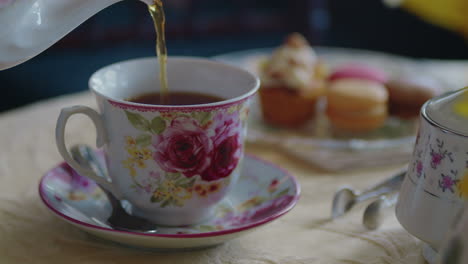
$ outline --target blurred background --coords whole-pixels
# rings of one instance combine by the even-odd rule
[[[467,41],[460,35],[448,30],[434,26],[400,8],[389,8],[383,4],[381,0],[360,0],[356,1],[338,0],[235,0],[170,0],[164,2],[166,14],[166,36],[169,55],[212,56],[234,51],[277,46],[289,32],[299,32],[305,35],[312,45],[356,48],[387,52],[417,58],[468,59]],[[0,71],[0,82],[3,98],[0,108],[3,111],[34,102],[46,98],[86,90],[89,76],[98,69],[108,64],[131,58],[155,55],[155,35],[153,25],[145,5],[137,1],[125,0],[102,11],[80,26],[48,50],[28,62],[4,71]]]

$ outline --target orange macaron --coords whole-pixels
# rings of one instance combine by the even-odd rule
[[[388,90],[381,84],[373,81],[356,79],[340,79],[330,83],[327,92],[327,108],[326,113],[331,124],[335,130],[346,132],[368,132],[383,126],[388,116]]]

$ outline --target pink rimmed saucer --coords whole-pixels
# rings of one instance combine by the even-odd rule
[[[300,188],[296,179],[281,168],[252,156],[246,155],[244,159],[242,172],[238,182],[228,196],[217,206],[215,216],[206,222],[195,226],[173,227],[158,227],[158,233],[150,234],[114,230],[105,223],[111,212],[111,207],[106,197],[99,187],[92,181],[78,174],[67,164],[63,163],[53,168],[44,175],[39,184],[39,195],[44,203],[56,216],[93,235],[122,244],[146,248],[165,249],[183,249],[198,248],[216,245],[235,238],[252,231],[257,227],[268,223],[280,217],[292,209],[297,202],[300,194]]]

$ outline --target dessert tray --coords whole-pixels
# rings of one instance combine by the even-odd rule
[[[315,119],[302,128],[296,130],[274,127],[267,124],[263,121],[258,98],[252,104],[247,142],[251,143],[266,144],[277,147],[290,154],[307,161],[322,169],[335,171],[353,168],[359,168],[383,165],[399,164],[407,162],[411,155],[417,129],[417,120],[405,120],[390,116],[383,127],[369,133],[360,135],[338,135],[331,132],[327,119],[324,114],[325,102],[318,104],[318,113]],[[313,47],[319,58],[331,69],[337,66],[349,63],[357,63],[379,68],[384,71],[391,77],[398,77],[399,75],[424,74],[428,75],[418,61],[403,57],[377,52],[341,48]],[[215,56],[214,59],[243,68],[256,74],[259,64],[274,50],[268,48],[242,51]]]

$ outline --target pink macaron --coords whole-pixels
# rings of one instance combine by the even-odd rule
[[[387,74],[383,71],[377,68],[372,67],[367,65],[352,63],[354,64],[348,64],[337,67],[328,78],[329,81],[334,81],[340,79],[359,79],[363,80],[374,81],[382,84],[386,82],[389,78]]]

